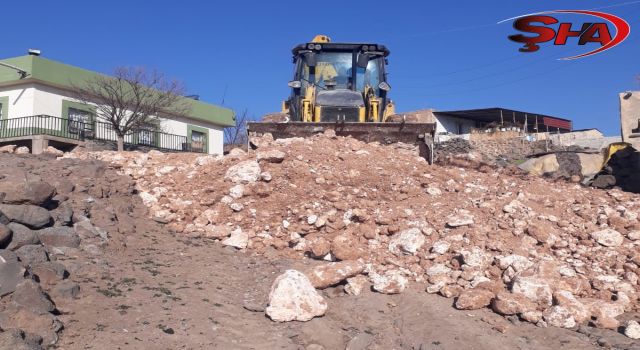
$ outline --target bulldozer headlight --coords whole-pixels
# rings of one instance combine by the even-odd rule
[[[289,83],[288,81],[288,86],[292,88],[301,88],[301,82],[299,81],[290,81]]]
[[[321,48],[322,48],[320,44],[315,44],[314,47],[315,50],[321,50]]]
[[[387,92],[391,90],[391,88],[389,84],[385,82],[381,82],[378,86],[378,88],[384,91],[388,91]]]
[[[315,49],[314,48],[314,44],[311,44],[311,43],[307,45],[307,48],[311,50]]]

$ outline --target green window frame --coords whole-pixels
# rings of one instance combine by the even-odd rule
[[[86,112],[90,114],[90,119],[88,127],[85,125],[85,131],[88,129],[91,133],[95,133],[96,113],[96,107],[83,103],[66,100],[62,100],[62,106],[61,117],[67,121],[63,126],[61,131],[64,133],[75,133],[70,130],[69,125],[70,117],[69,119],[70,109],[74,109]]]
[[[143,126],[136,128],[133,133],[133,143],[137,145],[144,146],[149,146],[156,147],[160,148],[160,134],[161,130],[160,125],[160,120],[151,120],[146,122]],[[146,142],[139,140],[142,132],[152,132],[151,138],[152,137],[151,143]]]
[[[5,120],[3,119],[8,119],[9,99],[9,97],[7,96],[3,96],[1,97],[0,98],[0,119]]]
[[[205,140],[204,139],[203,149],[204,153],[208,153],[209,133],[209,129],[188,124],[187,129],[187,139],[188,143],[192,146],[192,141],[193,131],[204,134]]]

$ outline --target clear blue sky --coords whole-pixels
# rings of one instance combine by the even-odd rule
[[[5,33],[0,50],[0,57],[22,56],[28,48],[41,48],[44,57],[106,73],[121,65],[144,66],[157,69],[184,82],[190,93],[199,94],[202,100],[225,105],[239,112],[246,109],[257,118],[266,113],[279,110],[281,101],[290,93],[287,84],[292,72],[290,49],[296,44],[308,41],[317,33],[327,34],[335,41],[370,41],[385,44],[391,51],[389,73],[392,95],[399,111],[429,108],[448,110],[499,106],[574,119],[574,129],[596,127],[610,135],[619,135],[619,109],[617,93],[640,87],[634,77],[639,74],[640,3],[602,9],[631,21],[632,33],[625,43],[602,54],[570,62],[555,60],[579,51],[574,38],[567,47],[544,47],[535,54],[518,53],[518,44],[507,41],[507,36],[515,33],[510,23],[497,25],[499,20],[534,12],[559,9],[590,9],[624,3],[632,0],[596,1],[591,0],[409,1],[193,1],[61,1],[6,2],[3,6],[3,26]],[[582,22],[584,18],[570,17]]]

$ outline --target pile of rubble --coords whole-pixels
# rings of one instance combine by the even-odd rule
[[[357,295],[365,287],[381,293],[402,293],[413,281],[425,285],[426,292],[454,298],[457,309],[490,308],[500,314],[537,324],[569,328],[584,324],[615,330],[621,324],[616,318],[626,312],[638,311],[638,275],[640,271],[640,199],[635,195],[615,190],[602,191],[564,182],[552,182],[505,168],[480,167],[476,170],[452,166],[429,166],[412,148],[402,144],[390,145],[369,144],[328,133],[310,138],[273,140],[267,135],[255,141],[259,149],[247,153],[237,150],[224,157],[177,154],[96,152],[67,154],[64,156],[104,160],[135,180],[139,193],[156,221],[168,224],[177,234],[221,240],[222,244],[273,257],[278,256],[317,260],[317,266],[309,271],[289,271],[274,282],[267,314],[276,321],[305,320],[323,314],[327,307],[315,290],[343,284],[346,293]],[[637,324],[632,321],[626,327],[629,337],[640,337]],[[282,301],[295,295],[297,301]]]
[[[0,155],[0,243],[0,329],[0,347],[10,349],[36,349],[47,348],[55,344],[63,325],[57,317],[73,303],[80,293],[80,284],[71,281],[67,260],[74,260],[79,251],[93,253],[104,250],[112,233],[93,225],[98,220],[101,227],[110,227],[127,215],[104,202],[103,198],[112,197],[116,203],[123,197],[131,197],[135,191],[133,185],[115,174],[111,177],[105,175],[105,166],[97,162],[78,164],[76,160],[53,161],[54,167],[39,167],[43,162],[35,157],[16,158],[12,155]],[[126,201],[122,201],[124,206],[133,206]]]

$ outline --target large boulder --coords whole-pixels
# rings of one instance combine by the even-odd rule
[[[58,337],[57,333],[62,329],[62,323],[51,313],[38,314],[26,308],[13,306],[0,313],[0,327],[4,330],[14,330],[19,329],[31,334],[35,334],[42,337],[42,342],[44,346],[53,345],[58,341]]]
[[[47,286],[52,286],[63,280],[68,274],[66,267],[62,264],[56,261],[52,261],[48,262],[39,263],[35,264],[30,267],[30,271],[32,275],[36,276],[39,283],[46,287]]]
[[[474,224],[474,217],[467,210],[461,210],[456,213],[452,214],[447,217],[447,226],[454,228],[462,226],[468,226]]]
[[[625,325],[624,330],[624,334],[628,337],[632,339],[640,339],[640,325],[637,321],[633,320],[629,320]]]
[[[41,350],[42,348],[40,344],[42,340],[40,337],[25,334],[24,330],[16,329],[5,331],[0,333],[0,349],[23,350]]]
[[[7,225],[12,231],[12,236],[11,241],[7,247],[7,249],[12,250],[16,250],[23,246],[28,245],[36,245],[40,243],[40,241],[36,232],[21,224],[17,223],[10,223]]]
[[[510,292],[522,294],[530,300],[541,306],[547,307],[552,305],[552,291],[551,287],[547,281],[536,276],[528,277],[518,276],[513,279]]]
[[[7,246],[11,239],[12,235],[12,231],[7,225],[1,224],[0,225],[0,247],[4,247]]]
[[[624,238],[622,234],[615,230],[608,228],[603,230],[594,232],[590,234],[593,239],[600,244],[607,247],[617,247],[623,244]]]
[[[564,328],[572,328],[576,326],[576,322],[570,311],[566,307],[556,305],[551,307],[547,309],[543,312],[543,317],[547,324],[555,327]]]
[[[5,193],[5,196],[2,202],[6,204],[30,204],[39,206],[44,204],[50,200],[55,195],[56,191],[54,187],[47,183],[42,181],[24,182],[18,182],[9,181],[5,182],[0,182],[0,192]]]
[[[28,147],[24,146],[20,146],[15,149],[14,154],[21,155],[25,155],[30,153],[30,149]]]
[[[51,290],[51,294],[54,300],[58,301],[62,299],[77,299],[80,292],[80,287],[78,283],[73,282],[69,280],[63,280],[55,285]]]
[[[230,167],[227,171],[225,175],[225,179],[229,180],[234,183],[251,183],[256,182],[260,178],[261,170],[259,165],[257,161],[253,160],[248,160],[246,161],[240,162]]]
[[[235,229],[229,237],[222,241],[222,245],[234,247],[239,249],[243,249],[247,247],[249,240],[248,234],[239,228]]]
[[[58,157],[62,157],[64,154],[64,152],[52,146],[48,146],[44,151],[44,153],[52,155]]]
[[[341,261],[343,262],[338,262],[317,266],[306,274],[314,287],[320,289],[326,288],[339,283],[346,279],[360,274],[364,269],[364,264],[359,261]]]
[[[590,319],[591,313],[588,307],[583,303],[576,298],[571,292],[563,290],[559,290],[553,293],[554,304],[562,307],[568,311],[577,323],[582,323]]]
[[[269,296],[269,304],[266,309],[266,314],[273,320],[278,322],[297,321],[308,321],[315,317],[324,315],[327,308],[326,302],[313,286],[307,277],[299,271],[293,270],[288,270],[274,280]]]
[[[589,310],[591,314],[591,324],[598,328],[609,329],[616,329],[620,326],[620,322],[616,318],[624,313],[625,309],[623,303],[612,302],[608,302],[598,299],[592,299],[581,299],[581,301]]]
[[[15,145],[6,145],[0,147],[0,153],[6,153],[10,154],[14,153],[15,150],[17,146]]]
[[[357,237],[347,232],[345,232],[335,237],[331,243],[330,249],[335,258],[339,260],[356,260],[361,257],[365,254],[365,252]]]
[[[460,295],[456,301],[455,306],[457,309],[464,310],[474,310],[483,308],[488,306],[491,302],[495,295],[494,293],[488,290],[478,288],[465,291]]]
[[[520,314],[536,310],[537,306],[535,303],[522,294],[513,293],[505,292],[500,292],[495,297],[492,302],[492,309],[496,312],[503,315],[513,315]]]
[[[389,251],[397,255],[415,255],[418,251],[425,243],[425,238],[422,232],[419,228],[411,228],[400,232],[393,236],[389,243]]]
[[[594,176],[599,173],[602,169],[604,165],[604,157],[599,153],[595,154],[583,153],[577,153],[579,160],[581,168],[581,175],[586,178],[590,178]]]
[[[51,217],[48,211],[41,207],[33,205],[20,205],[4,204],[0,206],[0,210],[10,221],[20,223],[31,228],[36,229],[42,228],[48,225],[51,221]]]
[[[344,288],[345,293],[350,295],[357,296],[361,294],[369,284],[368,278],[363,275],[359,275],[351,278],[347,278],[347,283]]]
[[[539,175],[549,174],[557,172],[560,168],[557,158],[555,154],[550,154],[539,157],[530,159],[519,165],[518,167],[523,170],[534,175]]]
[[[64,226],[62,227],[51,227],[47,228],[37,231],[40,242],[46,246],[53,247],[68,247],[75,248],[79,247],[80,243],[80,238],[73,228]]]
[[[73,208],[68,202],[63,203],[53,210],[50,211],[50,214],[53,218],[57,226],[71,226],[73,217]]]
[[[15,291],[12,295],[12,302],[18,306],[29,310],[37,314],[45,314],[55,310],[55,306],[42,289],[38,283],[29,279],[27,279],[18,284]]]
[[[274,150],[263,151],[259,151],[257,154],[257,158],[256,156],[258,162],[279,163],[281,163],[284,159],[286,155],[285,153],[279,150],[278,150],[272,149]]]
[[[25,270],[23,266],[18,262],[18,258],[16,254],[8,250],[0,250],[0,297],[1,297],[14,292],[18,284],[24,280]]]
[[[49,261],[48,255],[45,249],[42,245],[25,245],[16,250],[15,253],[20,260],[23,266],[28,266],[33,265],[37,263],[45,262]]]
[[[391,270],[383,274],[379,274],[374,272],[370,273],[369,276],[373,285],[373,290],[380,293],[387,294],[396,294],[400,293],[404,291],[408,285],[409,281],[400,271],[395,270]]]

